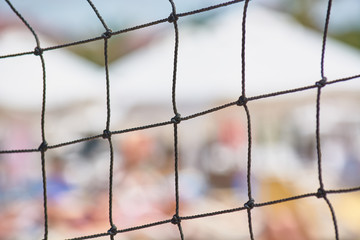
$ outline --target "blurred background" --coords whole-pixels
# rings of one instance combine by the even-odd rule
[[[323,28],[327,5],[326,0],[259,0],[250,2],[248,11],[246,45],[246,93],[249,97],[313,84],[320,79],[320,60]],[[247,161],[247,135],[246,116],[243,108],[235,106],[179,123],[180,188],[180,216],[186,216],[239,207],[247,201],[246,171]],[[259,203],[317,191],[318,187],[315,138],[315,111],[316,89],[306,91],[248,102],[252,123],[253,151],[252,185],[254,200]],[[243,2],[230,6],[179,19],[179,47],[177,95],[178,110],[183,117],[236,100],[241,94],[241,27]],[[114,36],[109,39],[109,71],[111,90],[111,130],[118,130],[166,121],[173,117],[171,97],[174,33],[173,24],[163,23],[158,25]],[[113,208],[114,224],[121,229],[171,218],[175,211],[173,129],[171,125],[113,136],[115,160]],[[109,229],[108,214],[109,148],[106,140],[98,139],[46,151],[48,189],[49,239],[64,239],[105,232]],[[47,142],[52,145],[102,133],[106,122],[106,99],[103,40],[44,52],[47,76],[47,103],[45,129]],[[355,80],[326,86],[321,93],[321,134],[324,184],[327,190],[360,186],[360,80]],[[42,93],[42,70],[39,58],[32,55],[0,59],[0,150],[35,148],[41,143],[40,120]],[[40,154],[36,153],[0,154],[0,240],[41,239],[43,234],[43,204]],[[12,0],[13,4],[38,34],[43,48],[99,36],[105,31],[87,1],[24,1]],[[325,202],[314,197],[252,209],[255,238],[263,240],[286,239],[334,239],[334,230],[330,212]],[[356,0],[333,1],[325,61],[325,74],[329,81],[360,74],[360,2]],[[137,0],[129,2],[92,0],[108,26],[114,31],[168,17],[171,11],[170,2]],[[186,239],[249,239],[246,211],[181,222]],[[5,2],[0,2],[0,56],[32,50],[36,45],[34,38]],[[341,239],[360,239],[360,192],[328,196],[335,209]],[[166,224],[150,228],[116,235],[115,240],[179,239],[177,226]],[[184,0],[176,2],[178,14],[223,2],[218,0]]]

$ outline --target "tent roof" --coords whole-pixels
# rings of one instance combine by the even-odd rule
[[[300,26],[289,17],[268,9],[264,9],[256,5],[249,7],[246,32],[246,96],[252,96],[310,85],[321,79],[320,70],[320,61],[322,42],[322,35]],[[237,99],[241,94],[241,34],[242,10],[238,8],[214,20],[202,28],[182,24],[179,19],[179,46],[176,99],[180,102],[215,101],[225,99]],[[171,101],[171,95],[174,43],[174,32],[170,27],[167,36],[153,45],[141,50],[111,66],[112,74],[116,79],[115,93],[118,99],[126,100],[128,104]],[[360,52],[352,48],[328,38],[325,56],[325,74],[329,80],[360,74]],[[328,86],[328,89],[335,90],[360,91],[360,79],[349,82]]]
[[[249,8],[246,33],[246,65],[245,69],[246,93],[248,97],[312,84],[320,79],[320,60],[322,41],[322,35],[302,27],[287,16],[268,9],[264,9],[254,4]],[[179,19],[179,47],[176,98],[181,103],[211,102],[226,99],[237,99],[241,94],[241,32],[242,12],[240,8],[229,11],[200,27],[186,24]],[[151,103],[171,103],[174,42],[174,32],[170,24],[168,30],[164,38],[110,65],[111,96],[113,104],[118,104],[125,108],[138,104]],[[78,102],[90,100],[103,102],[105,98],[105,76],[103,68],[97,68],[90,63],[62,49],[44,52],[47,82],[47,108],[53,108]],[[42,93],[42,74],[41,63],[38,57],[30,55],[0,59],[0,104],[17,108],[40,109]],[[360,74],[360,52],[354,49],[329,38],[326,46],[325,61],[325,74],[329,80]],[[2,33],[0,40],[0,55],[17,52],[33,50],[35,42],[29,31],[25,31],[11,30]],[[333,90],[360,91],[360,79],[349,82],[327,86],[326,89]],[[40,40],[43,47],[55,45],[40,35]]]
[[[96,99],[105,93],[105,86],[103,92],[99,91],[99,87],[106,85],[101,80],[99,71],[89,62],[74,55],[62,48],[57,50],[44,52],[43,55],[45,60],[47,87],[47,107],[50,108],[62,107],[75,102],[84,101],[91,99]],[[42,70],[40,58],[33,55],[25,55],[23,56],[0,59],[0,104],[6,107],[21,109],[41,109],[42,95]],[[8,29],[1,33],[0,42],[0,49],[1,55],[10,54],[20,52],[32,51],[36,45],[34,38],[29,31],[17,29]],[[52,43],[41,35],[40,42],[42,47],[52,46],[57,44]]]

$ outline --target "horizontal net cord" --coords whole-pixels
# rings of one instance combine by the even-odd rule
[[[243,206],[243,207],[232,208],[218,211],[210,212],[188,216],[179,216],[181,220],[190,220],[209,217],[214,216],[237,212],[247,210],[247,208]],[[294,196],[286,198],[259,203],[254,203],[254,208],[264,207],[276,204],[279,204],[291,201],[312,197],[316,197],[318,193],[314,192],[312,193],[308,193]],[[117,230],[117,233],[121,233],[148,228],[160,225],[171,223],[172,218],[167,220],[159,221],[151,223],[133,227]],[[331,194],[337,194],[353,192],[360,191],[360,187],[353,188],[342,189],[332,190],[326,190],[326,193]],[[76,240],[89,239],[101,237],[111,235],[108,233],[100,233],[102,234],[97,234],[67,239],[65,240]]]
[[[297,92],[305,91],[319,87],[315,84],[308,86],[281,91],[249,97],[248,96],[247,101],[251,101],[263,99],[271,97],[279,96]],[[162,122],[130,128],[125,129],[121,130],[110,131],[111,134],[114,135],[137,131],[164,126],[172,124],[171,120]],[[229,103],[196,113],[187,116],[181,117],[181,121],[185,121],[215,112],[219,110],[227,108],[238,104],[238,100]],[[78,139],[67,142],[52,145],[48,145],[48,149],[52,149],[74,144],[96,139],[100,138],[104,135],[102,134],[92,136]],[[41,151],[37,148],[32,148],[30,149],[24,149],[4,150],[0,150],[0,154],[24,153],[35,152]],[[344,82],[358,78],[360,78],[360,73],[359,75],[355,75],[348,77],[338,79],[329,81],[327,81],[326,85],[336,84],[342,82]]]
[[[175,17],[183,17],[213,10],[219,8],[228,6],[234,4],[239,3],[245,1],[243,0],[233,0],[235,1],[231,1],[214,5],[207,7],[187,12],[181,13],[177,13]],[[79,45],[100,40],[101,40],[107,37],[102,35],[101,36],[72,42],[44,48],[41,49],[43,52],[58,49]],[[161,23],[169,22],[169,17],[165,18],[146,23],[127,28],[120,30],[112,32],[111,35],[117,35],[137,30],[141,29],[160,24]],[[17,53],[5,55],[0,56],[0,59],[6,58],[15,57],[26,55],[33,54],[36,52],[34,51],[29,51],[25,52]],[[108,29],[106,25],[107,31]]]

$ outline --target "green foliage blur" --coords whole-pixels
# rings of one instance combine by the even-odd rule
[[[343,0],[339,1],[332,1],[332,6],[330,22],[330,26],[328,30],[329,36],[341,41],[354,47],[360,49],[360,1],[356,0]],[[328,0],[272,0],[270,4],[268,1],[267,5],[278,10],[289,14],[295,18],[301,24],[309,28],[319,32],[323,32],[324,23]]]

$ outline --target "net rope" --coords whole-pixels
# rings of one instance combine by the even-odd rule
[[[326,86],[360,78],[360,74],[338,79],[328,80],[325,73],[324,64],[329,23],[332,4],[332,0],[328,1],[326,16],[323,33],[320,67],[321,79],[312,85],[250,97],[246,97],[246,68],[245,64],[246,46],[246,30],[247,10],[251,5],[249,0],[235,0],[183,13],[177,13],[174,0],[169,0],[171,11],[169,17],[116,31],[110,29],[91,0],[86,0],[105,29],[104,33],[100,36],[46,48],[41,48],[40,40],[32,27],[11,2],[10,0],[5,0],[9,7],[26,26],[35,39],[36,45],[33,51],[17,53],[0,56],[1,59],[32,54],[40,58],[41,63],[43,87],[42,94],[41,121],[41,132],[42,142],[38,148],[26,149],[16,149],[0,150],[0,154],[10,154],[32,152],[39,152],[41,156],[41,167],[43,191],[44,231],[43,240],[49,239],[48,232],[47,182],[46,163],[46,151],[100,138],[107,139],[110,156],[109,163],[108,215],[109,221],[109,230],[100,233],[73,238],[68,240],[92,239],[107,236],[113,240],[116,234],[133,231],[170,223],[177,226],[180,239],[186,239],[186,231],[184,234],[181,221],[190,220],[241,211],[247,211],[248,227],[250,239],[254,239],[251,214],[253,209],[266,206],[313,197],[323,199],[329,208],[334,228],[334,236],[336,240],[340,239],[335,210],[327,195],[332,194],[343,194],[351,192],[360,191],[360,187],[336,189],[326,189],[323,179],[320,129],[321,90]],[[286,198],[278,199],[266,202],[256,202],[252,195],[251,175],[252,155],[252,141],[251,112],[247,103],[251,101],[304,91],[311,89],[317,89],[316,106],[316,128],[315,133],[317,160],[317,172],[319,183],[319,187],[316,191]],[[247,189],[248,201],[239,207],[183,217],[180,213],[179,171],[178,130],[179,123],[231,107],[236,105],[244,108],[247,120]],[[186,116],[181,116],[177,108],[176,95],[179,36],[178,19],[184,17],[239,3],[244,2],[243,10],[242,25],[241,60],[241,94],[237,100]],[[119,130],[111,131],[110,126],[111,121],[110,84],[108,56],[108,40],[113,36],[167,22],[172,24],[174,29],[174,45],[172,87],[172,106],[174,116],[168,121]],[[113,135],[159,127],[172,124],[173,130],[175,207],[173,217],[162,221],[154,222],[123,229],[118,229],[113,220],[113,176],[114,154],[112,138]],[[106,105],[107,111],[105,127],[102,133],[88,137],[50,145],[46,141],[46,77],[46,66],[43,54],[44,52],[100,40],[104,41],[104,51],[106,98]]]

